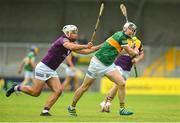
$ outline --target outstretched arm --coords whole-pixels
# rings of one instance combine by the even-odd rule
[[[65,41],[63,45],[65,47],[68,49],[70,49],[72,51],[84,49],[89,48],[91,48],[93,44],[91,43],[89,43],[85,45],[76,44],[76,43],[68,41]]]
[[[89,49],[76,50],[75,52],[81,54],[89,54],[94,52],[100,49],[100,48],[102,44],[100,44],[95,46],[94,46]]]

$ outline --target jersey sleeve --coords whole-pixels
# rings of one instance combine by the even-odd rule
[[[64,38],[62,42],[63,45],[65,42],[69,42],[69,40],[70,39]]]
[[[125,39],[121,41],[121,46],[124,47],[122,46],[127,46],[128,44],[128,43],[127,39]]]

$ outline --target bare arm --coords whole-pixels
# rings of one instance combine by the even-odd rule
[[[89,49],[76,50],[75,52],[81,54],[89,54],[94,52],[98,50],[100,49],[98,48],[100,48],[102,44],[94,46]]]
[[[21,73],[25,63],[25,59],[23,59],[18,70],[18,74],[20,74]]]
[[[136,49],[132,49],[130,46],[126,45],[128,46],[123,46],[124,50],[132,57],[137,56],[139,52],[138,49],[134,48]]]
[[[72,61],[72,54],[69,54],[66,58],[67,63],[69,64],[72,69],[74,66],[73,62]]]
[[[65,47],[68,49],[72,50],[72,51],[84,49],[93,47],[92,46],[92,43],[89,43],[86,45],[75,44],[74,42],[66,41],[65,41],[63,45]]]
[[[132,59],[132,63],[135,64],[142,60],[144,57],[144,51],[140,51],[142,52],[139,52],[139,55]]]

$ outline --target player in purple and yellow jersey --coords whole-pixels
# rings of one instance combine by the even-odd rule
[[[39,96],[45,84],[46,83],[52,91],[52,94],[48,99],[41,114],[41,116],[48,116],[52,115],[49,112],[50,109],[55,103],[61,94],[62,92],[62,86],[61,84],[57,73],[56,70],[58,67],[71,52],[72,51],[74,51],[78,53],[85,54],[91,53],[99,49],[100,45],[92,47],[92,43],[88,43],[87,45],[82,45],[74,43],[78,36],[78,29],[76,26],[72,25],[65,25],[62,30],[65,33],[56,40],[54,41],[46,54],[43,59],[39,62],[35,68],[35,78],[32,86],[26,86],[14,84],[6,93],[7,98],[8,97],[15,91],[20,91],[32,96],[36,96],[35,97]]]
[[[128,54],[124,54],[120,56],[116,59],[115,64],[123,78],[126,80],[127,80],[130,75],[130,73],[132,66],[140,61],[144,58],[144,54],[143,47],[140,40],[136,37],[135,36],[131,39],[128,39],[128,45],[134,48],[136,47],[139,51],[139,55],[137,57],[133,58],[131,58]],[[101,106],[101,111],[104,112],[110,112],[110,108],[111,102],[114,98],[117,93],[118,89],[117,85],[114,85],[109,92],[104,101],[100,104]],[[130,111],[127,111],[125,108],[125,85],[122,89],[121,87],[120,93],[118,93],[120,97],[120,114],[123,115],[131,115],[134,113]]]
[[[136,31],[136,25],[133,23],[129,22],[125,24],[123,28],[123,31],[119,31],[114,34],[105,41],[101,47],[92,58],[86,75],[84,80],[81,86],[76,90],[72,103],[68,108],[68,112],[73,116],[77,116],[76,109],[76,105],[79,100],[82,96],[88,89],[98,76],[104,76],[104,75],[114,82],[117,86],[119,91],[118,92],[125,86],[125,81],[123,77],[119,73],[119,71],[115,65],[114,62],[116,58],[121,52],[123,49],[132,57],[133,57],[139,54],[139,51],[136,49],[131,48],[128,44],[127,39],[131,38],[135,33]]]

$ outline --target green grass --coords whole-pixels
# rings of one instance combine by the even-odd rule
[[[110,113],[101,113],[99,103],[104,99],[104,95],[98,93],[92,92],[87,92],[81,99],[77,106],[78,117],[73,117],[68,115],[67,108],[71,102],[73,97],[73,93],[64,93],[59,99],[51,110],[52,117],[43,117],[39,116],[40,113],[47,98],[50,93],[44,91],[39,97],[35,98],[36,97],[26,96],[25,94],[21,94],[17,97],[14,93],[10,98],[6,98],[4,92],[0,91],[0,122],[8,122],[12,121],[15,122],[20,122],[20,121],[24,122],[28,121],[29,122],[133,122],[131,121],[138,122],[171,122],[175,121],[176,122],[180,121],[180,96],[143,96],[135,95],[127,96],[126,100],[127,100],[128,109],[133,110],[135,114],[132,116],[119,116],[118,113],[119,105],[117,96],[113,102]]]

